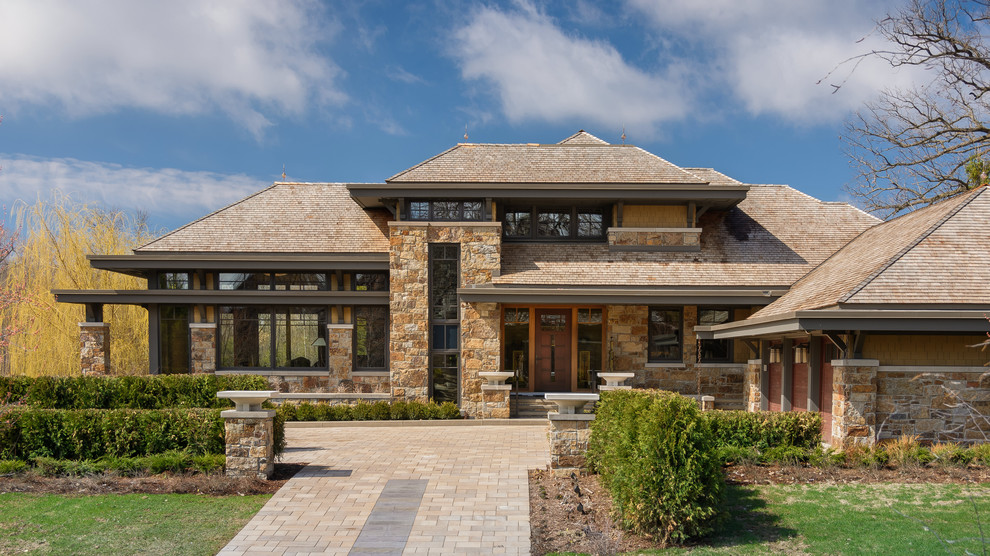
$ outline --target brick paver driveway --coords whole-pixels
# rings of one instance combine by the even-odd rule
[[[466,554],[529,554],[528,469],[545,467],[549,461],[546,424],[501,426],[404,426],[287,428],[288,449],[284,460],[311,463],[288,482],[223,550],[220,554]]]

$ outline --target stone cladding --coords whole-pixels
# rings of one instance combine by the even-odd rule
[[[216,344],[217,328],[215,323],[190,323],[190,330],[191,373],[195,374],[200,373],[214,373],[216,370]]]
[[[664,250],[664,248],[670,248],[681,251],[700,250],[700,240],[701,228],[609,228],[607,235],[609,247],[616,247],[622,250]]]
[[[872,444],[876,437],[876,417],[877,373],[879,362],[875,360],[833,360],[832,444],[838,446],[863,445]]]
[[[937,367],[933,366],[901,367],[881,366],[877,372],[876,409],[877,435],[880,440],[915,434],[924,442],[957,442],[961,443],[986,442],[990,434],[990,374],[985,367]]]
[[[254,477],[267,480],[273,474],[274,457],[273,410],[253,412],[226,411],[221,413],[225,417],[226,475],[232,477]],[[257,417],[244,417],[250,414],[258,414]]]
[[[577,470],[586,467],[586,457],[590,435],[590,425],[595,416],[591,414],[561,415],[551,412],[549,420],[550,467],[556,470]]]
[[[635,388],[652,388],[672,391],[691,396],[707,395],[715,397],[716,407],[720,409],[743,409],[744,365],[730,364],[696,364],[698,341],[693,329],[697,325],[698,311],[696,306],[685,306],[683,310],[683,346],[682,361],[668,365],[647,362],[649,307],[642,305],[609,305],[608,311],[606,336],[609,340],[611,372],[635,372],[630,384]]]
[[[743,388],[744,398],[744,410],[751,412],[756,412],[761,410],[760,375],[762,368],[762,359],[754,359],[748,361],[744,374],[744,384]]]
[[[80,330],[80,356],[82,375],[87,376],[98,376],[110,374],[110,324],[101,322],[80,322],[79,326]]]
[[[353,324],[328,324],[327,329],[327,358],[329,365],[329,373],[330,383],[340,384],[345,381],[350,380],[353,368],[352,348]]]
[[[494,222],[443,223],[408,222],[390,222],[390,385],[394,399],[427,400],[429,393],[429,243],[460,243],[460,287],[490,284],[500,271],[501,239],[501,224]],[[492,404],[503,404],[506,414],[508,410],[508,395],[500,392],[489,394],[490,398],[505,396],[505,401],[493,400],[487,405],[481,386],[486,383],[477,373],[500,370],[500,306],[495,303],[472,303],[462,302],[460,306],[461,344],[461,407],[470,416],[494,409],[503,409]]]

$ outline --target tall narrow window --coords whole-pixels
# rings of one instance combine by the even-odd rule
[[[354,331],[355,340],[354,359],[355,371],[386,370],[387,335],[388,307],[384,306],[355,306],[354,311],[355,326]]]
[[[582,389],[590,388],[595,383],[598,373],[602,372],[603,356],[602,346],[603,340],[603,311],[599,308],[578,308],[577,314],[578,354],[577,377],[577,388]]]
[[[429,244],[430,313],[430,396],[439,403],[449,401],[457,403],[459,386],[458,382],[460,349],[459,342],[459,304],[457,299],[459,248],[458,244]]]
[[[159,365],[161,374],[187,374],[190,370],[189,308],[185,306],[169,305],[161,305],[159,311],[160,356]]]
[[[649,327],[648,362],[682,362],[682,344],[683,314],[681,308],[667,308],[649,307]]]
[[[506,308],[504,318],[504,344],[505,348],[504,359],[504,370],[515,373],[513,380],[521,391],[529,388],[529,321],[529,308]]]

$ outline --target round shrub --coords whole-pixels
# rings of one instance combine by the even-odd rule
[[[656,391],[603,391],[591,430],[588,455],[589,461],[611,493],[620,522],[625,528],[655,537],[663,543],[678,542],[712,532],[723,499],[724,479],[712,432],[695,401],[670,392]]]

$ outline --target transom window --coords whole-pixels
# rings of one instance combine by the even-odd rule
[[[183,290],[190,289],[190,276],[188,272],[160,272],[158,275],[158,285],[160,289]]]
[[[431,221],[484,221],[483,201],[432,200],[409,201],[408,220]]]
[[[732,344],[731,340],[716,340],[701,340],[699,347],[699,362],[731,362],[733,357]],[[709,308],[701,307],[698,311],[698,325],[708,326],[726,323],[732,320],[733,313],[731,308]]]
[[[510,208],[505,211],[503,219],[503,236],[509,240],[603,240],[605,236],[605,218],[606,210],[602,208],[573,207],[538,207]]]
[[[355,273],[351,282],[352,286],[355,291],[389,291],[389,278],[388,273],[382,272],[369,272],[367,273]]]
[[[220,272],[219,277],[219,289],[226,290],[301,291],[320,291],[328,289],[327,275],[323,273],[236,273]]]

